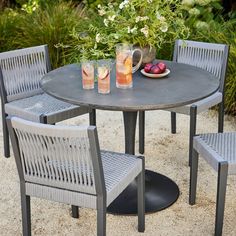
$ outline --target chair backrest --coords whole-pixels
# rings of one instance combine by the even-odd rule
[[[99,144],[97,134],[96,127],[92,126],[55,126],[31,122],[15,117],[11,118],[7,118],[7,123],[9,130],[15,158],[20,179],[22,181],[58,188],[82,192],[88,194],[95,194],[104,193],[105,185],[103,170],[101,161]]]
[[[224,93],[224,88],[226,72],[227,65],[228,59],[229,48],[227,45],[223,44],[207,43],[194,41],[184,40],[176,40],[173,58],[173,61],[186,64],[192,65],[208,71],[214,74],[219,80],[219,91]]]
[[[47,45],[38,46],[22,49],[0,53],[0,67],[1,71],[0,76],[1,96],[4,102],[8,102],[19,99],[31,96],[37,94],[42,93],[39,82],[43,75],[47,73],[51,68],[48,51]]]

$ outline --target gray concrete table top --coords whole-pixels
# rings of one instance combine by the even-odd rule
[[[111,75],[111,93],[106,95],[100,94],[97,91],[97,83],[94,90],[82,90],[82,84],[81,67],[77,64],[66,65],[66,66],[56,69],[46,74],[41,81],[41,88],[47,93],[57,98],[76,105],[87,106],[96,109],[126,111],[138,111],[162,109],[185,105],[195,102],[212,94],[218,89],[219,81],[214,75],[206,71],[196,67],[184,64],[165,61],[171,73],[166,77],[153,79],[143,76],[139,70],[133,74],[133,88],[129,89],[122,89],[116,88],[115,81],[115,65],[113,68]]]

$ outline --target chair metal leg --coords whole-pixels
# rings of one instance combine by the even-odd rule
[[[171,133],[174,134],[176,133],[176,113],[175,112],[171,112]]]
[[[23,236],[31,236],[31,219],[30,202],[30,196],[27,196],[24,191],[21,190],[21,200],[22,216],[22,224],[23,232]]]
[[[190,126],[189,143],[189,166],[191,166],[191,161],[192,163],[191,157],[192,159],[193,145],[193,137],[195,136],[196,132],[196,127],[197,111],[197,106],[193,105],[190,108]]]
[[[224,215],[225,199],[227,182],[228,168],[228,164],[225,160],[224,162],[220,162],[218,166],[218,175],[217,192],[216,209],[215,228],[215,236],[221,236],[222,234],[223,223]]]
[[[97,236],[106,236],[106,201],[104,197],[100,196],[98,196],[97,199]]]
[[[71,208],[72,206],[72,217],[75,218],[79,218],[79,207],[77,206],[72,205]]]
[[[139,111],[139,153],[144,154],[145,140],[145,111]]]
[[[9,138],[9,134],[6,121],[6,116],[3,112],[2,114],[2,124],[3,134],[4,150],[4,156],[7,158],[11,157],[10,156],[10,147]]]
[[[89,114],[89,121],[90,125],[96,126],[96,111],[97,110],[93,109],[92,110]]]
[[[191,157],[192,162],[190,168],[190,178],[189,195],[189,203],[190,205],[194,205],[196,201],[196,196],[197,180],[198,164],[198,156],[199,156],[198,152],[194,149],[193,148],[192,159]]]
[[[223,133],[224,119],[224,103],[223,101],[219,104],[218,117],[218,131],[219,133]]]
[[[143,167],[143,171],[138,175],[137,180],[137,192],[138,198],[137,196],[138,202],[138,207],[137,205],[138,211],[138,231],[140,232],[144,232],[145,230],[145,172],[144,159],[145,158],[141,157],[142,159]]]

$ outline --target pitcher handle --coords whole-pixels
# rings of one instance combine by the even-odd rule
[[[133,54],[138,51],[140,52],[140,59],[136,66],[132,67],[132,73],[134,73],[138,70],[142,63],[143,58],[143,54],[142,50],[141,50],[138,48],[137,48],[132,51],[132,56],[133,58]]]

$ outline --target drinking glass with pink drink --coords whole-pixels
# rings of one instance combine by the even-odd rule
[[[86,90],[93,89],[94,89],[94,62],[92,61],[84,61],[84,63],[83,61],[81,65],[82,77],[82,81],[83,89],[88,89]]]
[[[110,92],[110,76],[112,63],[111,60],[107,59],[109,60],[100,60],[97,62],[97,66],[98,84],[98,93],[105,94],[111,93]]]

